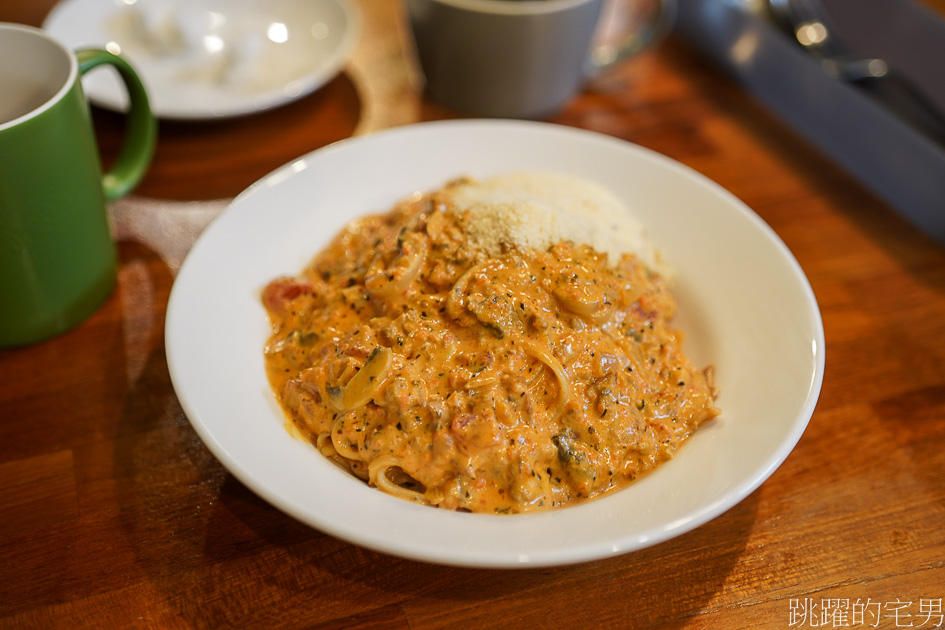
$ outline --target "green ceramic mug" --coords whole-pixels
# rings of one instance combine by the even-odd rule
[[[0,346],[26,345],[66,331],[94,312],[110,293],[117,278],[117,249],[111,234],[105,202],[130,192],[144,175],[153,155],[156,139],[156,126],[142,82],[125,60],[101,49],[72,51],[39,29],[16,24],[0,24]],[[81,85],[81,75],[102,64],[115,68],[122,79],[130,97],[125,143],[110,171],[103,174],[89,109]]]

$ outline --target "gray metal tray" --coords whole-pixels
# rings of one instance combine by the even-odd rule
[[[940,244],[945,246],[945,145],[889,108],[867,90],[839,79],[824,70],[822,63],[799,45],[772,20],[762,0],[679,0],[676,33],[717,63],[785,123]],[[898,61],[906,65],[916,49],[925,52],[937,46],[940,52],[932,57],[932,65],[905,67],[914,79],[926,81],[926,86],[945,88],[945,23],[933,14],[904,0],[882,0],[885,10],[896,10],[900,25],[889,33],[891,37],[911,37],[910,43],[898,47],[889,45],[873,55],[900,53],[898,59],[890,59],[890,66]],[[847,24],[844,37],[853,43],[866,38],[880,17],[873,11],[869,19]],[[842,19],[843,2],[838,0],[834,9]]]

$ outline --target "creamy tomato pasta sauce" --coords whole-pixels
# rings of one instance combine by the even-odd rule
[[[523,245],[501,235],[498,249],[470,236],[483,227],[474,209],[456,193],[476,184],[463,179],[430,194],[413,196],[385,214],[362,218],[348,225],[298,277],[274,279],[264,290],[263,299],[274,330],[264,352],[269,379],[291,422],[327,457],[376,488],[405,499],[442,508],[493,513],[518,513],[566,506],[619,489],[672,457],[698,426],[718,414],[710,370],[694,367],[682,351],[680,333],[670,326],[677,307],[662,275],[634,254],[608,255],[585,243],[560,240],[548,246]]]

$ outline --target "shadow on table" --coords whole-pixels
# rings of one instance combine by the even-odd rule
[[[565,567],[504,570],[458,568],[405,560],[357,547],[315,532],[274,510],[231,477],[221,487],[220,501],[229,513],[217,526],[208,528],[205,551],[224,560],[232,552],[223,522],[233,517],[288,554],[285,566],[294,566],[315,580],[310,587],[327,624],[378,607],[401,605],[413,623],[428,625],[444,624],[459,615],[473,627],[532,627],[535,623],[554,619],[556,625],[593,620],[602,627],[649,625],[696,616],[725,586],[727,577],[741,557],[755,521],[759,499],[756,492],[723,515],[693,531],[653,547],[609,559]],[[332,588],[319,592],[318,583],[330,584]],[[668,575],[677,588],[666,590]]]

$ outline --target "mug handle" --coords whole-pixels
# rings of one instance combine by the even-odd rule
[[[588,77],[592,77],[612,67],[618,63],[638,53],[663,37],[671,30],[675,22],[677,10],[677,0],[658,0],[658,7],[648,21],[624,36],[614,43],[598,44],[592,49],[586,65],[585,73]]]
[[[140,182],[146,172],[155,151],[157,131],[157,122],[152,114],[146,91],[139,77],[125,59],[104,50],[96,49],[83,49],[75,51],[81,76],[99,65],[111,65],[116,69],[128,92],[130,103],[125,141],[111,169],[103,175],[103,188],[106,199],[113,200],[126,195]]]

